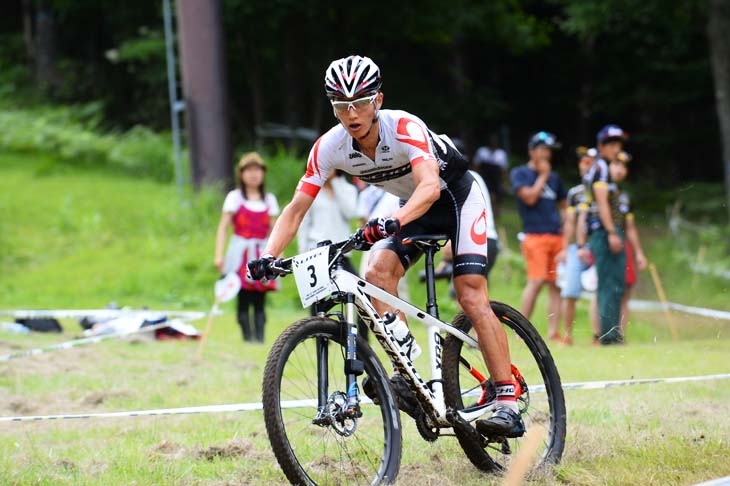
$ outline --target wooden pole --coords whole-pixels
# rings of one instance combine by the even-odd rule
[[[214,303],[209,314],[206,326],[199,342],[196,354],[196,359],[201,359],[208,337],[212,329],[213,321],[215,316],[219,311],[218,307],[219,303],[219,299],[217,297]]]
[[[659,276],[656,267],[653,263],[649,263],[649,267],[657,293],[665,313],[672,337],[675,342],[678,342],[679,338],[674,320],[669,308],[668,302]]]
[[[540,426],[535,426],[528,430],[521,444],[521,446],[505,475],[501,486],[520,486],[530,467],[535,459],[535,453],[545,437],[546,431],[544,427]]]

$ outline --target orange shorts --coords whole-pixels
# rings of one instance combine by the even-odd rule
[[[529,280],[542,280],[550,282],[556,281],[557,273],[556,268],[557,266],[556,257],[563,248],[563,236],[554,234],[526,234],[521,246],[522,252],[526,262],[527,274]]]

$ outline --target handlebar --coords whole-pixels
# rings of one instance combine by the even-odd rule
[[[353,250],[368,250],[372,245],[365,240],[362,227],[346,239],[335,243],[329,244],[329,258],[330,264],[340,256],[348,253]],[[443,244],[437,242],[447,240],[450,236],[439,234],[434,234],[430,235],[425,235],[415,236],[402,240],[407,244],[413,243],[440,248]],[[293,257],[283,259],[278,259],[271,263],[268,270],[274,278],[291,274],[293,271],[292,267]]]
[[[349,252],[353,250],[365,250],[369,249],[370,245],[364,238],[362,229],[359,229],[346,239],[329,245],[329,255],[330,263],[338,256]],[[268,269],[275,277],[288,275],[293,273],[292,267],[293,257],[283,259],[278,259],[271,263]]]

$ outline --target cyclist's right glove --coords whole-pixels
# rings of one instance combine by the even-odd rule
[[[249,261],[247,265],[247,275],[253,280],[261,280],[265,278],[271,280],[275,278],[275,275],[269,270],[275,259],[274,255],[266,254],[260,257],[260,258]]]
[[[400,221],[396,218],[388,218],[380,217],[369,220],[362,229],[362,236],[369,244],[373,244],[378,241],[395,235],[400,229]]]

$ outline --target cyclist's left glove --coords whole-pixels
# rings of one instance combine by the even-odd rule
[[[362,229],[362,233],[363,237],[369,244],[373,244],[378,241],[396,235],[400,229],[400,221],[396,218],[387,218],[382,217],[378,218],[373,218],[368,221]]]

